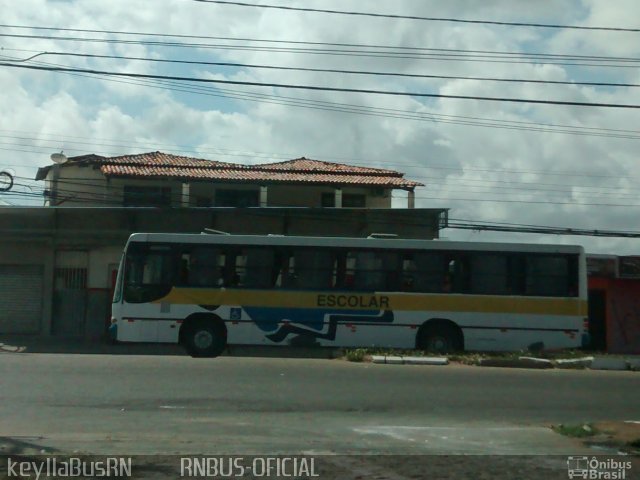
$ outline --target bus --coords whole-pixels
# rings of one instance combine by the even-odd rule
[[[368,238],[350,238],[261,235],[135,233],[129,237],[119,268],[112,305],[111,333],[116,341],[180,343],[193,357],[218,357],[230,345],[272,345],[419,349],[441,353],[460,351],[515,351],[529,349],[564,349],[584,346],[588,337],[586,263],[582,246],[462,242],[389,238],[373,235]]]

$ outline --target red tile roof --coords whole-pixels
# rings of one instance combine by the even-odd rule
[[[281,162],[249,166],[167,154],[160,152],[150,152],[141,154],[112,157],[101,157],[93,154],[70,158],[67,164],[78,163],[97,165],[104,175],[110,177],[167,178],[196,181],[207,181],[287,183],[379,186],[383,187],[412,189],[423,184],[404,179],[402,173],[391,170],[347,165],[302,158]]]
[[[330,162],[320,161],[302,157],[297,159],[267,164],[255,165],[253,168],[263,170],[273,170],[293,172],[311,172],[334,173],[353,173],[359,175],[364,175],[392,176],[403,177],[402,173],[396,171],[384,169],[355,166]]]
[[[94,154],[68,158],[70,163],[77,162],[82,162],[104,164],[139,165],[150,166],[196,167],[199,168],[218,168],[222,167],[233,168],[241,168],[242,165],[183,156],[173,155],[157,151],[140,154],[111,157],[98,156]]]
[[[212,180],[242,182],[293,183],[344,185],[361,185],[380,186],[400,188],[413,188],[422,184],[409,181],[397,176],[383,176],[348,174],[285,172],[272,172],[249,169],[227,169],[191,168],[187,169],[171,167],[151,167],[120,165],[104,165],[99,168],[105,176],[135,177],[156,178],[160,177],[164,178],[168,177],[185,180]]]

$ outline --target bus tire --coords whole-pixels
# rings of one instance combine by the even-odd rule
[[[193,357],[216,357],[222,354],[226,346],[226,330],[223,323],[217,319],[195,318],[197,319],[187,320],[183,328],[180,333],[180,341],[187,353]]]
[[[461,329],[454,323],[448,320],[433,320],[424,324],[420,329],[417,336],[416,343],[417,348],[429,352],[443,354],[464,351],[464,339]]]

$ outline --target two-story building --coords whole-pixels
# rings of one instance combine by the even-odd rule
[[[62,163],[50,165],[39,169],[35,180],[45,180],[47,196],[46,204],[50,206],[62,206],[185,207],[282,207],[391,208],[392,191],[407,191],[407,208],[414,208],[414,189],[424,184],[405,179],[403,174],[392,170],[348,165],[301,158],[287,161],[249,166],[173,155],[157,152],[106,158],[93,154],[72,157]]]

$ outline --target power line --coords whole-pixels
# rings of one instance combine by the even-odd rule
[[[196,86],[187,86],[178,82],[163,81],[135,82],[120,81],[115,79],[103,78],[103,80],[142,85],[174,91],[210,96],[236,99],[261,103],[265,103],[344,113],[431,122],[445,124],[465,125],[490,128],[586,136],[614,138],[635,140],[640,138],[638,131],[612,129],[597,127],[590,127],[550,124],[509,120],[493,119],[478,117],[449,115],[430,112],[412,112],[404,110],[307,99],[302,99],[280,95],[258,94],[249,92],[245,93],[222,88],[211,89],[207,87]]]
[[[563,196],[559,197],[555,196],[546,195],[544,201],[536,200],[503,199],[473,198],[442,197],[425,195],[416,195],[415,199],[437,199],[451,201],[495,202],[502,203],[544,204],[557,205],[591,206],[608,207],[640,207],[640,204],[626,204],[594,202],[562,201],[549,200],[549,198],[566,198]],[[104,198],[104,194],[93,191],[82,190],[72,187],[76,186],[87,187],[91,187],[91,182],[68,180],[57,180],[58,184],[72,186],[66,189],[58,187],[57,191],[72,194],[80,194],[89,195],[92,200],[100,201]],[[181,199],[182,195],[179,191],[172,196],[176,199]],[[406,197],[391,194],[391,198],[400,198],[404,199]],[[474,192],[477,193],[494,193],[492,192]],[[109,191],[109,187],[101,186]],[[28,180],[24,177],[15,177],[18,178]],[[512,195],[511,192],[506,194]],[[110,188],[115,189],[115,187]]]
[[[569,235],[624,238],[640,238],[640,232],[634,231],[623,231],[604,229],[586,229],[570,227],[557,227],[499,222],[474,222],[466,220],[450,219],[444,228],[480,231],[492,231],[506,233],[523,233],[536,234]],[[94,205],[97,203],[102,205],[122,207],[122,202],[117,200],[99,199],[94,197],[75,195],[75,196],[63,199],[63,203],[70,200],[76,203],[84,203],[88,205]],[[14,197],[31,198],[42,198],[42,194],[38,194],[25,192],[6,192]],[[417,223],[411,222],[411,224],[419,224]]]
[[[637,139],[640,131],[614,129],[599,127],[590,127],[525,121],[507,120],[470,116],[449,115],[430,112],[412,112],[403,110],[315,100],[310,100],[284,96],[252,93],[241,93],[234,90],[201,86],[163,80],[138,80],[134,79],[130,81],[102,76],[102,80],[112,82],[148,86],[155,88],[217,97],[232,98],[261,103],[267,103],[364,115],[425,121],[440,123],[467,125],[489,128],[496,128],[533,131],[577,135],[602,136],[614,138]],[[74,76],[91,78],[93,76],[74,73],[65,73]],[[43,65],[56,66],[62,65],[45,62],[36,62]],[[9,57],[5,58],[15,60]]]
[[[440,194],[450,191],[452,189],[456,189],[456,193],[463,191],[466,193],[495,194],[500,194],[511,195],[526,192],[544,193],[545,198],[564,198],[575,195],[584,196],[604,197],[613,199],[632,200],[640,200],[639,193],[618,193],[606,192],[576,191],[544,188],[528,186],[514,186],[510,187],[506,186],[486,185],[477,185],[469,184],[468,181],[454,181],[443,185],[439,185],[437,189]],[[431,187],[433,184],[426,181],[424,177],[411,177],[420,181],[427,182],[427,187]],[[476,180],[479,182],[490,183],[490,181]]]
[[[300,99],[279,95],[240,93],[234,90],[219,88],[212,89],[208,87],[194,86],[185,86],[178,82],[172,82],[151,80],[147,81],[128,81],[102,77],[104,81],[147,86],[167,90],[216,97],[231,98],[254,102],[290,106],[311,109],[378,117],[404,119],[416,121],[431,122],[435,124],[443,124],[466,125],[487,128],[496,128],[510,130],[573,135],[579,136],[602,137],[635,140],[640,139],[640,132],[628,130],[619,130],[603,128],[549,124],[508,120],[491,119],[479,117],[447,115],[428,112],[413,112],[395,109],[364,106],[345,103]],[[69,73],[73,75],[90,78],[93,76]]]
[[[536,188],[527,188],[533,185],[554,187],[577,188],[584,188],[604,190],[619,190],[620,186],[586,185],[580,185],[534,182],[525,182],[513,180],[482,179],[464,178],[455,180],[455,186],[463,185],[468,186],[471,182],[487,184],[479,187],[506,189],[512,189],[546,191],[582,194],[606,195],[606,192],[576,191]],[[475,169],[471,167],[465,167],[464,171],[474,171],[489,172],[493,174],[500,173],[520,173],[542,175],[579,176],[598,178],[624,178],[619,176],[605,175],[576,174],[567,172],[554,172],[529,170],[525,171],[514,171],[498,169]],[[68,152],[76,149],[70,149],[68,143],[75,144],[97,146],[110,146],[129,149],[142,148],[118,144],[104,144],[93,141],[82,142],[65,140],[58,141],[42,140],[56,143],[51,146],[37,146],[45,151],[32,153],[42,153],[46,154],[64,145]],[[447,167],[438,165],[385,162],[385,168],[394,167],[410,167],[434,169],[455,169],[455,167]],[[414,175],[410,177],[429,183],[447,181],[447,177],[436,177],[425,175]],[[41,139],[32,137],[19,137],[0,134],[0,138],[4,137],[14,140],[27,140],[40,141]],[[201,154],[201,150],[186,150],[183,145],[180,149],[168,150],[172,152],[182,154],[186,152]],[[0,143],[0,145],[10,145],[31,147],[36,145],[13,143]],[[350,161],[354,165],[370,165],[372,162]],[[495,183],[511,185],[515,184],[524,186],[505,187],[495,186]],[[156,149],[159,145],[155,144],[150,146],[145,146],[145,151]],[[279,154],[280,159],[289,159],[296,155],[285,155]],[[255,157],[255,152],[248,152],[242,156]],[[92,148],[92,153],[106,154]],[[631,179],[636,177],[625,176],[624,179]],[[86,149],[78,150],[78,152],[85,153]],[[106,153],[110,156],[117,155],[114,153]],[[216,153],[220,155],[230,155],[223,153]],[[71,137],[75,138],[87,138],[85,137]],[[472,188],[478,186],[471,184]],[[272,158],[275,154],[269,154]]]
[[[579,186],[552,184],[542,184],[537,182],[497,181],[493,180],[471,179],[464,180],[452,180],[451,183],[444,185],[444,188],[452,187],[457,188],[463,187],[468,188],[484,188],[492,190],[508,190],[544,192],[601,196],[606,196],[610,198],[638,198],[638,193],[623,193],[613,194],[621,189],[618,187],[588,186]],[[546,185],[564,186],[571,188],[596,188],[602,190],[611,190],[616,192],[590,191],[578,191],[538,188]],[[448,179],[445,177],[436,177],[412,176],[411,178],[417,181],[425,181],[427,188],[432,188],[435,181],[442,181]],[[78,182],[57,180],[60,182],[64,182],[68,184],[83,185],[101,185],[104,183],[98,180],[92,181],[85,180]],[[499,183],[525,185],[523,186],[514,186],[510,187],[498,186],[492,184],[497,182]],[[488,185],[478,185],[470,184],[470,182],[480,182]],[[389,167],[388,163],[385,167]]]
[[[570,227],[558,227],[513,223],[462,220],[450,218],[444,228],[480,231],[493,231],[507,233],[520,233],[566,235],[594,236],[599,237],[640,238],[640,232],[634,231],[622,231],[602,229],[586,229]],[[57,189],[65,195],[66,191],[73,195],[66,194],[66,198],[62,198],[61,204],[68,201],[90,205],[122,206],[122,202],[114,198],[109,199],[87,192],[80,192],[73,190]],[[23,193],[14,192],[16,197],[35,198],[40,198],[43,194]],[[87,195],[81,195],[77,193],[84,193]]]
[[[570,66],[605,67],[610,68],[637,68],[638,58],[582,56],[518,53],[509,52],[503,53],[472,54],[473,50],[460,50],[460,54],[450,53],[421,53],[417,51],[410,54],[404,51],[386,50],[370,50],[316,49],[310,48],[276,47],[242,46],[223,44],[189,43],[137,40],[129,40],[102,38],[67,37],[44,35],[32,35],[0,33],[0,37],[27,39],[37,39],[78,42],[152,46],[163,47],[254,51],[259,52],[341,56],[422,60],[458,61],[492,63],[523,64],[544,64]],[[395,50],[401,47],[390,47]]]
[[[366,12],[335,10],[311,8],[295,7],[279,5],[265,4],[256,4],[243,2],[216,0],[191,0],[196,2],[245,7],[253,7],[267,9],[276,9],[280,10],[332,14],[381,18],[401,19],[427,21],[442,22],[464,23],[469,24],[485,24],[501,26],[531,27],[540,28],[567,29],[592,30],[605,31],[628,32],[640,32],[639,28],[613,27],[589,26],[517,22],[511,22],[487,20],[479,20],[437,17],[415,16]]]
[[[500,55],[520,57],[525,54],[528,59],[534,57],[564,59],[583,60],[623,61],[638,62],[640,58],[568,54],[559,54],[532,52],[528,53],[505,51],[477,50],[421,47],[411,46],[352,43],[344,43],[309,41],[255,38],[245,37],[213,36],[177,34],[146,32],[141,32],[89,29],[83,29],[42,26],[6,24],[0,24],[0,27],[27,30],[42,30],[66,32],[95,33],[114,35],[165,38],[198,39],[240,42],[284,44],[341,47],[347,47],[369,49],[383,49],[402,50],[418,52],[431,52],[477,54]],[[75,37],[74,39],[81,40],[86,39],[85,37]],[[65,39],[57,37],[46,37],[57,39]]]
[[[572,202],[547,201],[531,200],[519,200],[497,199],[471,198],[450,197],[420,196],[416,195],[415,198],[420,199],[441,200],[452,201],[480,202],[485,203],[507,203],[530,204],[564,205],[602,207],[640,207],[640,204],[624,204],[602,203]],[[392,198],[404,198],[404,197],[392,195]]]
[[[44,151],[22,150],[14,150],[37,154],[48,154],[51,150],[63,147],[67,150],[86,153],[86,149],[75,149],[67,147],[69,143],[84,145],[113,147],[131,149],[156,150],[158,146],[165,147],[169,146],[173,148],[163,150],[173,153],[195,153],[200,155],[204,152],[211,152],[216,155],[225,156],[236,156],[274,160],[286,160],[296,157],[297,153],[284,153],[241,151],[217,148],[212,150],[208,148],[197,148],[185,145],[132,142],[122,143],[118,140],[58,134],[47,134],[37,133],[41,136],[52,136],[56,139],[42,139],[38,137],[29,137],[0,134],[0,138],[55,142],[53,146],[39,146],[27,144],[4,144],[38,148]],[[386,161],[385,166],[392,166],[411,167],[434,170],[449,170],[466,172],[478,172],[496,174],[532,174],[540,176],[581,177],[599,179],[629,179],[640,178],[627,175],[593,174],[570,171],[563,171],[507,169],[501,168],[455,167],[440,164],[395,162]],[[371,161],[357,158],[345,157],[327,157],[320,154],[321,158],[342,162],[347,161],[354,165],[371,165]],[[562,186],[584,188],[596,188],[592,185],[578,185],[534,182],[535,184],[549,186]],[[120,156],[121,152],[108,152],[92,149],[92,153],[98,153],[108,156]],[[492,182],[503,183],[530,183],[511,180],[492,180]],[[0,132],[18,133],[22,134],[31,132],[19,130],[0,130]],[[425,177],[420,178],[439,181],[446,177]],[[69,138],[75,139],[88,140],[88,142],[70,141]],[[618,187],[603,187],[599,185],[598,188],[620,188]],[[1,149],[11,151],[13,149]],[[23,165],[13,165],[19,167]]]
[[[640,87],[640,84],[630,83],[567,81],[486,77],[455,76],[445,75],[419,74],[392,72],[332,69],[278,66],[273,65],[202,61],[123,56],[119,55],[105,55],[71,52],[56,52],[44,51],[20,61],[29,61],[41,56],[64,56],[88,58],[142,61],[146,62],[229,67],[240,68],[260,69],[325,73],[335,73],[353,75],[380,76],[427,79],[438,79],[484,81],[512,83],[524,83],[579,86],[631,87]],[[4,49],[14,51],[22,51],[19,49]]]
[[[466,193],[493,194],[495,195],[502,194],[511,196],[518,193],[523,190],[541,193],[552,192],[545,194],[545,199],[557,198],[566,199],[567,195],[556,195],[552,193],[558,193],[571,194],[572,192],[568,191],[521,187],[497,187],[471,186],[464,183],[457,182],[453,185],[448,185],[462,190]],[[59,180],[56,181],[60,185],[70,186],[72,188],[77,186],[82,187],[99,187],[104,190],[106,188],[107,190],[112,189],[117,190],[117,187],[104,187],[104,181],[72,180]],[[621,194],[615,195],[605,192],[581,192],[584,196],[604,197],[609,199],[632,200],[638,200],[638,194]],[[26,177],[15,177],[30,181],[35,185],[35,181]],[[419,177],[413,177],[417,180],[424,180]],[[518,190],[518,192],[512,192],[507,190]],[[175,195],[181,196],[180,191]],[[481,190],[477,189],[489,189],[489,191]],[[82,193],[79,189],[74,191]],[[394,198],[403,198],[397,196]],[[41,188],[37,185],[36,188]],[[421,198],[420,196],[415,198]]]
[[[477,223],[462,221],[449,220],[445,228],[469,230],[482,231],[491,231],[507,233],[526,233],[541,234],[564,235],[604,237],[627,238],[640,238],[640,232],[636,231],[625,231],[602,229],[587,229],[567,227],[556,227],[529,225],[509,224],[490,222]]]
[[[639,109],[640,105],[565,101],[515,98],[436,94],[419,92],[406,92],[321,86],[240,81],[232,80],[207,79],[203,78],[177,76],[157,75],[73,68],[51,67],[45,67],[41,66],[0,62],[0,66],[44,71],[86,73],[94,75],[104,75],[128,77],[186,81],[190,82],[237,85],[306,90],[315,91],[322,91],[399,96],[433,98],[440,98],[500,102],[570,106],[612,108]]]
[[[532,204],[564,205],[602,207],[640,207],[640,204],[622,204],[600,203],[571,202],[524,200],[495,199],[473,198],[455,198],[441,197],[417,196],[414,198],[427,199],[437,199],[451,201],[469,201],[487,203],[509,203]],[[106,198],[101,194],[96,193],[84,190],[58,188],[57,192],[61,193],[66,196],[65,201],[69,200],[88,203],[122,205],[121,201],[114,198]],[[36,198],[42,198],[44,192],[44,188],[42,193],[30,193],[27,195]],[[182,196],[177,193],[171,196],[173,200],[178,200]],[[405,198],[392,195],[392,198]],[[476,230],[477,228],[468,228]]]
[[[601,136],[613,138],[632,139],[637,139],[640,131],[613,129],[601,127],[592,127],[510,120],[494,119],[481,117],[439,114],[432,112],[412,112],[403,110],[315,100],[277,95],[238,92],[234,90],[201,86],[163,80],[135,80],[129,81],[102,76],[103,81],[147,86],[169,90],[217,97],[232,98],[261,103],[267,103],[363,115],[426,121],[437,123],[468,125],[489,128],[495,128],[532,131],[578,135]],[[66,73],[70,75],[90,78],[92,76],[74,73]],[[56,66],[62,65],[46,62],[36,62],[43,65]]]
[[[555,197],[564,199],[568,195],[575,195],[597,197],[604,197],[612,199],[638,200],[638,193],[619,193],[620,187],[586,186],[578,186],[554,184],[541,184],[537,182],[521,182],[478,179],[451,180],[452,181],[443,185],[438,185],[438,191],[442,193],[450,188],[463,189],[466,193],[495,194],[511,195],[525,191],[530,192],[545,193],[547,198]],[[75,181],[71,180],[58,180],[58,183],[70,185],[91,186],[91,185],[102,186],[104,182],[98,180],[94,181],[84,180]],[[432,177],[419,175],[410,177],[417,181],[425,182],[429,188],[436,182],[441,182],[448,179],[441,177]],[[550,188],[541,188],[545,186],[562,186],[570,188],[584,188],[599,189],[600,191],[571,190]],[[513,186],[495,185],[496,182]],[[615,190],[615,192],[601,191],[604,190]],[[392,166],[386,163],[385,167]]]

